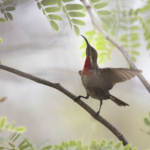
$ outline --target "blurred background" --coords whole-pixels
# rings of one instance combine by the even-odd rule
[[[0,23],[0,36],[3,40],[3,42],[0,46],[0,60],[2,64],[31,74],[43,78],[52,82],[58,82],[67,89],[76,95],[86,95],[85,91],[82,85],[78,71],[83,69],[84,62],[84,58],[81,57],[83,51],[79,50],[82,40],[83,40],[81,36],[76,36],[73,30],[71,30],[67,19],[62,12],[63,21],[59,23],[60,29],[58,32],[52,30],[47,19],[38,8],[35,1],[25,0],[17,1],[16,10],[12,12],[14,19],[12,22]],[[17,126],[23,125],[28,128],[24,136],[28,137],[33,143],[38,143],[47,138],[49,138],[51,144],[59,144],[63,141],[76,140],[76,141],[81,140],[84,144],[88,144],[93,140],[100,141],[104,139],[108,140],[113,139],[116,143],[118,140],[109,130],[95,120],[84,110],[65,95],[54,89],[34,82],[10,73],[2,70],[0,70],[0,98],[7,97],[7,98],[4,102],[0,103],[0,115],[7,116],[8,121],[10,122],[14,120]],[[104,101],[101,111],[101,115],[119,130],[125,137],[133,147],[138,147],[138,149],[145,149],[150,148],[150,137],[139,129],[149,130],[143,122],[143,117],[148,116],[148,112],[150,111],[150,95],[138,78],[136,77],[131,80],[114,86],[110,93],[129,104],[129,107],[119,107],[111,101]],[[143,75],[150,84],[150,72],[149,65],[150,61],[149,52],[145,50],[145,46],[141,46],[139,50],[140,51],[140,55],[137,60],[136,65],[142,72]],[[100,67],[126,67],[127,63],[125,59],[119,51],[116,48],[111,55],[111,60],[106,62],[105,64],[101,64]],[[93,29],[88,13],[84,19],[86,26],[80,28],[81,34]],[[87,100],[82,99],[96,111],[99,109],[99,101],[90,98]],[[131,3],[136,6],[141,4],[134,1]]]

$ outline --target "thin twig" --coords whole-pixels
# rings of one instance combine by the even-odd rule
[[[20,76],[31,80],[41,84],[46,85],[50,87],[54,88],[60,91],[70,98],[74,101],[74,99],[77,97],[58,83],[53,83],[49,81],[39,78],[29,74],[23,72],[6,66],[2,65],[0,65],[0,69],[7,71]],[[78,104],[84,109],[94,118],[99,122],[101,123],[113,133],[114,133],[115,136],[121,141],[122,141],[124,146],[128,144],[128,143],[124,136],[112,125],[102,117],[100,116],[94,115],[97,113],[94,110],[81,100],[79,99],[76,103]]]
[[[128,54],[126,50],[123,45],[121,45],[118,41],[114,40],[111,36],[106,33],[97,21],[97,20],[94,15],[92,11],[90,3],[89,5],[86,0],[81,0],[81,1],[84,5],[88,12],[91,18],[93,24],[104,37],[116,47],[119,49],[124,56],[127,61],[128,62],[131,69],[137,69],[137,68]],[[150,85],[147,81],[143,76],[142,74],[139,74],[138,77],[141,81],[145,87],[148,91],[150,94]]]

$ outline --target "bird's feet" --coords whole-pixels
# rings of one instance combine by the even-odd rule
[[[96,119],[99,115],[100,111],[99,111],[95,113],[95,114]]]
[[[77,102],[80,98],[80,96],[77,96],[74,100],[74,102]]]

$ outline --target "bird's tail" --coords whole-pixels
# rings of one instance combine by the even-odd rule
[[[120,100],[112,95],[110,95],[110,99],[118,105],[121,106],[130,106],[128,104]]]

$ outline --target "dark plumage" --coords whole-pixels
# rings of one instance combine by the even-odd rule
[[[90,45],[85,37],[83,36],[87,44],[86,54],[86,58],[84,67],[82,71],[79,71],[79,73],[81,77],[82,83],[87,93],[87,95],[86,97],[82,96],[78,96],[75,100],[77,100],[82,97],[87,99],[90,96],[95,99],[100,100],[100,107],[98,112],[96,113],[99,114],[102,103],[103,100],[110,99],[118,105],[121,106],[129,106],[129,105],[115,97],[110,94],[109,92],[116,83],[123,82],[132,78],[139,74],[141,72],[140,70],[136,70],[123,68],[99,68],[97,64],[97,51],[91,46]]]

